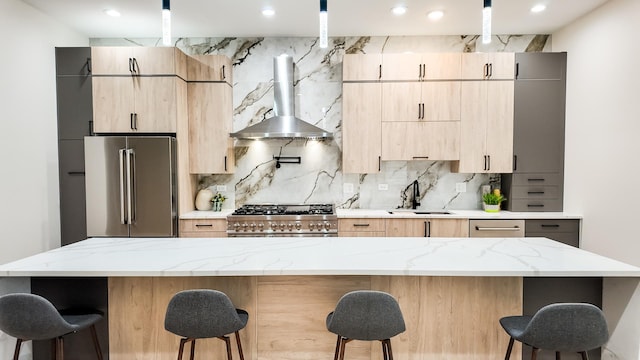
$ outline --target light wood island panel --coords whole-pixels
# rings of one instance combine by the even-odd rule
[[[249,276],[241,277],[109,277],[109,305],[110,359],[115,360],[167,360],[176,358],[180,338],[164,330],[164,316],[168,302],[175,293],[184,289],[203,288],[217,289],[228,294],[235,306],[249,311],[249,322],[241,334],[245,359],[275,360],[332,359],[336,336],[326,330],[325,319],[342,295],[350,290],[371,289],[389,292],[398,300],[405,319],[407,331],[391,339],[395,360],[440,359],[497,359],[503,356],[509,339],[497,321],[502,316],[520,314],[522,310],[522,277],[440,277],[418,276]],[[347,359],[381,359],[380,342],[367,342],[353,341],[347,345]],[[224,343],[218,339],[198,340],[196,359],[224,358]],[[512,355],[512,359],[520,359],[520,352],[517,348]],[[239,358],[234,344],[234,359]]]

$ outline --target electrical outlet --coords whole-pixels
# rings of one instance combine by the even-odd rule
[[[456,183],[456,192],[461,193],[467,192],[466,191],[466,183]]]
[[[344,183],[343,186],[343,192],[349,194],[353,193],[354,191],[354,187],[353,183]]]
[[[491,192],[491,186],[489,185],[484,185],[481,187],[481,191],[483,195]]]
[[[387,191],[389,189],[388,184],[378,184],[378,190],[381,191]]]
[[[227,186],[225,185],[217,185],[216,187],[216,191],[220,192],[224,192],[227,191]]]

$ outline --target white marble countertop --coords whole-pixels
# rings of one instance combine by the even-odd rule
[[[198,220],[203,219],[224,219],[234,211],[234,209],[223,209],[220,211],[199,211],[197,210],[182,214],[179,218],[182,219]]]
[[[545,238],[307,238],[287,237],[283,238],[93,238],[0,266],[0,277],[61,276],[79,277],[88,276],[118,277],[123,276],[251,276],[274,275],[399,275],[422,276],[556,276],[640,277],[640,268],[629,265]]]
[[[407,209],[385,210],[361,209],[337,209],[336,211],[338,218],[447,218],[470,219],[581,219],[583,216],[561,212],[519,212],[501,211],[497,213],[492,213],[481,210],[433,210],[437,212],[442,211],[450,212],[447,214],[418,214],[414,212],[423,212],[429,210],[415,210]]]

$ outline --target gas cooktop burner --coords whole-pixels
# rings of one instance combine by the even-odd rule
[[[234,211],[232,215],[332,215],[334,212],[333,205],[329,204],[292,205],[276,205],[270,204],[258,205],[248,204]]]

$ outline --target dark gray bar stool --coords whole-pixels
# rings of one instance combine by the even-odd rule
[[[190,360],[194,359],[196,339],[211,338],[217,338],[225,341],[228,360],[232,359],[230,340],[227,334],[235,333],[238,350],[241,360],[244,360],[240,339],[238,331],[246,326],[248,319],[248,312],[235,308],[227,295],[220,291],[203,289],[189,290],[179,292],[173,296],[168,305],[165,318],[165,329],[181,337],[178,355],[178,360],[182,360],[184,346],[187,342],[191,342]]]
[[[90,328],[98,360],[103,359],[95,328],[95,323],[102,319],[103,315],[96,310],[79,312],[75,311],[59,312],[50,301],[40,296],[26,293],[16,293],[0,296],[0,329],[9,335],[17,338],[16,346],[13,359],[18,360],[22,342],[32,340],[54,340],[53,353],[52,358],[59,360],[63,360],[64,355],[63,348],[63,336],[88,328]]]
[[[405,324],[398,302],[389,294],[384,292],[367,290],[360,290],[347,293],[339,300],[334,311],[328,314],[326,321],[326,326],[329,331],[337,335],[337,339],[334,360],[344,360],[345,346],[350,340],[381,341],[384,360],[393,360],[390,338],[405,331]]]
[[[607,342],[609,337],[608,328],[604,315],[600,309],[592,304],[582,303],[558,303],[545,306],[539,310],[532,316],[512,316],[501,318],[500,323],[505,330],[511,337],[504,360],[509,360],[514,341],[517,340],[532,347],[531,359],[535,360],[539,349],[555,351],[557,360],[561,358],[561,352],[576,352],[581,354],[583,360],[588,360],[587,351],[601,346]]]

